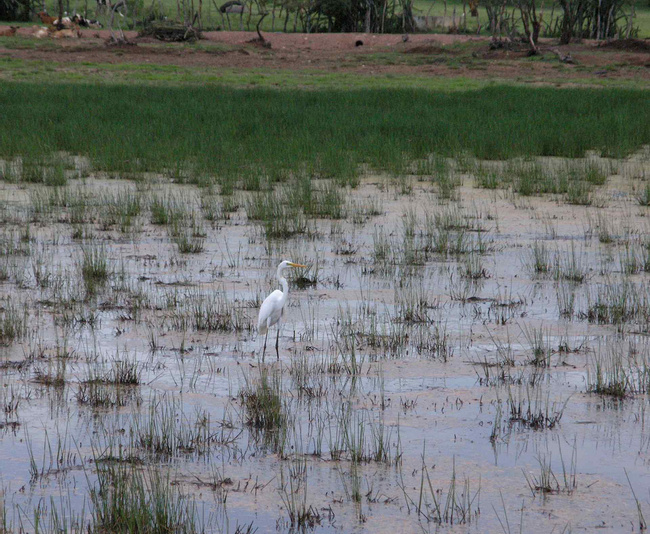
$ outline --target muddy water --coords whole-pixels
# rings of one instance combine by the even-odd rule
[[[621,327],[592,324],[583,316],[601,285],[620,281],[625,243],[642,243],[648,233],[647,210],[635,201],[635,188],[644,185],[626,175],[626,165],[650,167],[639,161],[618,164],[620,173],[596,190],[597,206],[573,206],[554,196],[523,198],[509,192],[480,190],[466,176],[454,202],[439,199],[433,184],[409,178],[411,193],[386,178],[367,177],[359,188],[346,193],[349,215],[341,221],[314,220],[311,235],[268,243],[260,227],[247,220],[244,207],[249,192],[236,192],[241,207],[215,224],[202,220],[204,251],[180,255],[166,227],[152,225],[147,204],[164,189],[200,215],[200,190],[192,187],[89,178],[83,182],[69,181],[68,191],[84,190],[94,200],[126,191],[140,197],[144,209],[124,231],[102,220],[102,201],[88,209],[82,228],[106,251],[111,273],[106,285],[89,298],[80,275],[82,240],[74,239],[69,207],[54,206],[50,213],[34,213],[34,190],[47,197],[54,189],[1,184],[3,242],[21,250],[6,255],[8,278],[0,284],[3,305],[25,306],[28,316],[26,336],[2,348],[2,407],[17,399],[17,410],[6,409],[0,436],[0,481],[7,523],[16,531],[34,532],[34,509],[47,525],[56,509],[71,531],[91,520],[90,489],[96,485],[96,460],[122,453],[138,458],[133,469],[164,471],[172,488],[195,499],[197,520],[208,532],[234,532],[250,524],[260,532],[292,532],[283,486],[297,465],[305,460],[307,489],[296,494],[321,517],[311,528],[317,532],[504,532],[635,531],[639,523],[631,485],[647,514],[650,482],[646,396],[638,393],[620,401],[587,392],[595,355],[608,343],[647,355],[646,325],[633,321]],[[301,288],[293,281],[280,338],[280,361],[270,340],[264,365],[259,361],[262,342],[253,329],[260,300],[275,287],[274,268],[283,258],[311,264],[315,283]],[[279,379],[288,427],[282,441],[249,429],[238,392],[259,380],[261,368]],[[471,247],[482,251],[463,255],[422,254],[412,263],[405,260],[408,220],[415,220],[412,242],[419,248],[428,233],[426,214],[463,214]],[[138,361],[141,385],[131,387],[122,407],[92,407],[78,400],[83,381],[110,369],[114,360]],[[134,436],[169,405],[172,428],[192,429],[205,424],[210,437],[205,447],[158,456],[140,446]],[[348,453],[337,454],[344,410],[350,410],[350,428],[366,430],[361,440],[367,452],[372,450],[372,435],[382,430],[390,461],[351,463]],[[207,331],[180,324],[199,299],[217,296],[227,303],[220,313],[239,316],[242,330]],[[531,272],[531,246],[537,241],[563,264],[575,257],[585,280],[579,284]],[[510,419],[510,405],[516,403],[562,416],[551,428],[535,429]],[[458,502],[453,517],[438,525],[431,488],[443,511],[454,475]],[[531,335],[538,330],[550,349],[550,367],[534,368]],[[352,208],[379,199],[381,215],[354,218]],[[558,294],[563,290],[574,296],[573,316],[560,315]],[[538,490],[542,464],[550,466],[551,493]],[[476,282],[462,276],[469,256],[480,263]],[[64,365],[63,385],[44,385],[43,376],[54,376]],[[378,239],[388,242],[388,260],[376,257]],[[614,242],[603,245],[597,236],[608,225]],[[628,276],[640,288],[648,275],[641,272]],[[502,369],[511,378],[504,382],[495,378]],[[408,306],[398,303],[409,290]],[[360,503],[350,498],[358,486]]]

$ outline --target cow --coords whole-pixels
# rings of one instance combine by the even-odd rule
[[[1,30],[0,32],[0,36],[3,37],[12,37],[16,35],[16,32],[18,28],[17,26],[10,26],[9,29]]]
[[[98,29],[103,26],[98,22],[100,21],[88,19],[79,14],[75,14],[72,18],[72,22],[82,27],[90,28],[94,28]]]
[[[42,11],[38,13],[37,14],[43,24],[52,25],[57,19],[58,21],[57,17],[53,17],[48,15],[46,12]]]
[[[74,29],[77,25],[70,17],[66,16],[62,17],[61,22],[59,22],[59,18],[50,16],[45,12],[43,11],[37,14],[42,22],[43,23],[55,27],[60,27],[68,29]]]
[[[65,16],[61,19],[61,23],[57,17],[52,24],[53,26],[57,27],[61,26],[62,28],[71,29],[75,27],[75,25],[72,21],[69,16]]]
[[[40,39],[44,38],[49,36],[49,32],[48,28],[42,27],[34,27],[36,28],[33,34],[35,38]]]
[[[429,31],[433,29],[444,29],[450,31],[455,31],[464,21],[464,14],[460,14],[459,16],[454,15],[453,17],[447,16],[414,16],[415,29],[419,31]]]
[[[51,36],[56,39],[67,38],[81,38],[81,33],[79,29],[64,29],[51,32]]]

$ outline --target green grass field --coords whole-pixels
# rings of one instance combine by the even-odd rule
[[[11,120],[0,122],[0,157],[22,157],[31,162],[49,161],[57,151],[89,157],[95,169],[124,172],[156,171],[190,182],[217,181],[223,183],[253,175],[266,175],[270,182],[281,181],[291,174],[304,173],[312,176],[355,177],[362,166],[393,173],[405,173],[413,161],[433,153],[458,157],[464,154],[489,159],[506,159],[519,156],[551,156],[582,157],[587,150],[597,150],[608,156],[622,157],[650,142],[650,108],[646,92],[615,89],[553,89],[506,87],[450,92],[420,90],[378,89],[345,91],[325,89],[319,91],[251,89],[216,87],[174,87],[68,84],[6,83],[0,87],[0,106]]]

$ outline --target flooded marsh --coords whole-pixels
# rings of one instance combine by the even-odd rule
[[[82,157],[59,154],[60,167],[29,169],[18,158],[1,161],[0,204],[0,528],[10,532],[392,532],[519,532],[638,531],[650,515],[650,435],[645,425],[650,387],[650,224],[647,198],[650,157],[647,147],[626,158],[526,158],[502,162],[438,155],[415,161],[405,173],[365,173],[351,181],[290,174],[278,183],[264,174],[222,183],[185,184],[157,173],[103,173]],[[284,258],[308,266],[289,273],[290,293],[279,336],[279,360],[270,348],[261,361],[263,338],[256,333],[257,313],[265,296],[278,287],[274,271]]]

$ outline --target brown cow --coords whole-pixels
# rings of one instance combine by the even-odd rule
[[[51,32],[51,37],[56,38],[81,38],[81,32],[77,29],[63,29],[61,30]]]
[[[9,29],[3,30],[0,31],[0,36],[5,37],[12,37],[16,35],[16,32],[18,28],[17,26],[10,26]]]
[[[73,29],[77,26],[70,18],[66,16],[62,18],[60,23],[58,17],[53,17],[48,15],[44,12],[40,12],[36,15],[38,15],[42,22],[43,23],[58,28],[60,25],[62,28]]]
[[[42,11],[42,12],[37,13],[38,16],[44,25],[45,24],[52,25],[59,18],[50,16],[47,13]]]

